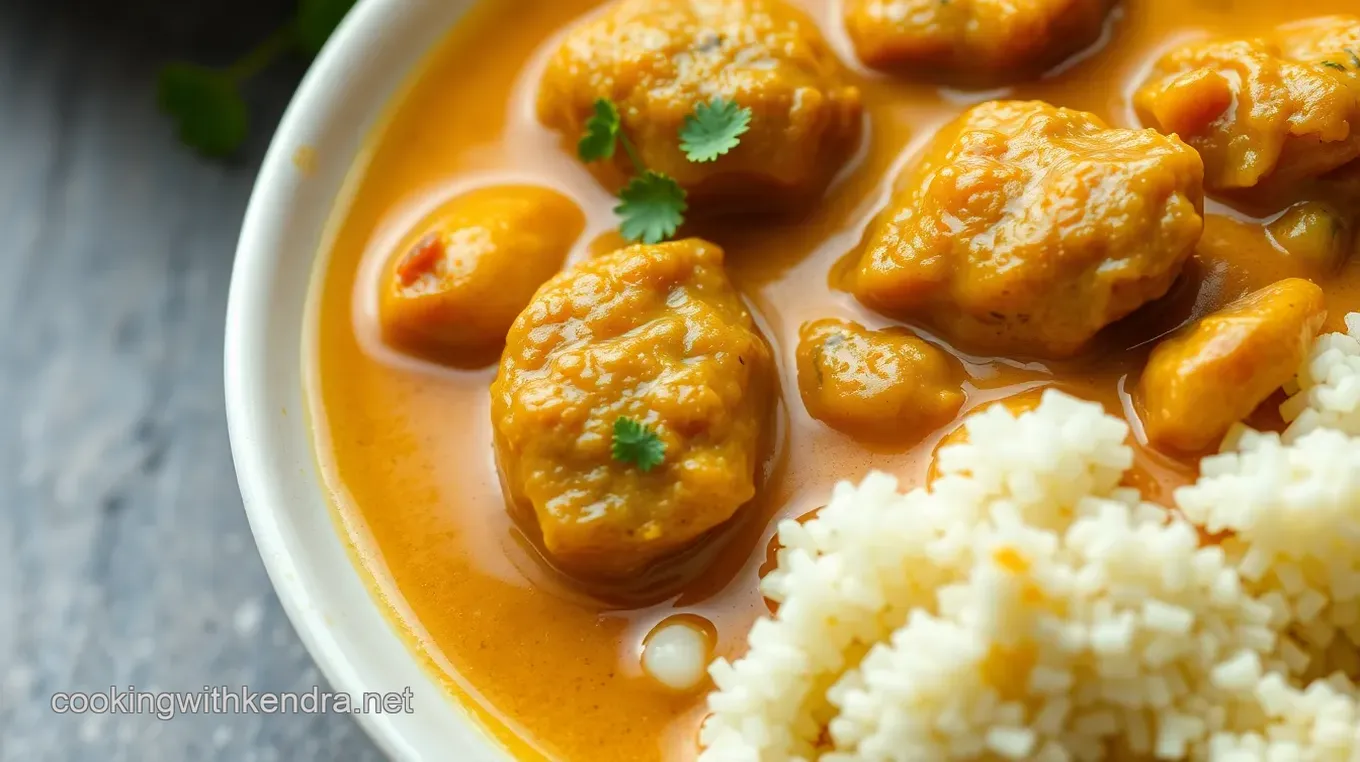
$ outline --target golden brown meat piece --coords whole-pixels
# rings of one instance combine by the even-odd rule
[[[856,143],[861,131],[861,101],[858,89],[845,84],[842,67],[810,18],[781,0],[623,0],[570,31],[546,67],[538,97],[540,120],[575,141],[599,98],[610,99],[619,107],[623,132],[631,138],[645,167],[671,176],[686,189],[694,206],[768,209],[808,200],[819,195]],[[691,163],[680,149],[678,133],[697,104],[711,102],[716,96],[752,110],[749,130],[735,149],[711,162]],[[627,174],[633,172],[627,156],[618,150],[615,159]]]
[[[812,416],[842,430],[882,437],[905,438],[950,421],[965,401],[962,364],[942,350],[906,332],[898,330],[871,331],[858,324],[826,318],[802,325],[797,353],[798,381],[804,403]]]
[[[1360,156],[1360,16],[1331,16],[1284,25],[1270,38],[1194,43],[1173,51],[1158,62],[1149,81],[1135,94],[1135,105],[1146,122],[1165,133],[1175,133],[1199,151],[1205,164],[1205,185],[1211,190],[1262,188],[1278,190],[1338,168]]]
[[[1075,354],[1099,329],[1168,291],[1202,231],[1201,163],[1195,152],[1179,140],[1148,130],[1111,129],[1092,114],[1031,102],[1002,101],[975,106],[940,134],[871,229],[848,285],[863,302],[886,313],[918,317],[937,326],[961,344],[988,351],[1059,358]]]
[[[1113,0],[845,0],[844,14],[847,31],[862,61],[874,68],[945,74],[948,78],[992,83],[1034,76],[1097,40]]]
[[[1187,329],[1159,344],[1151,356],[1134,395],[1149,443],[1157,447],[1188,452],[1203,451],[1218,442],[1233,424],[1243,419],[1296,374],[1326,316],[1324,294],[1319,287],[1303,279],[1286,279],[1254,292],[1201,319]]]
[[[398,349],[439,362],[458,366],[487,364],[495,358],[514,319],[530,300],[538,287],[560,269],[567,253],[584,228],[585,217],[573,201],[554,191],[535,186],[496,186],[475,190],[451,200],[421,222],[385,266],[379,286],[379,319],[384,340]]]
[[[1318,201],[1302,201],[1291,206],[1264,227],[1271,242],[1307,271],[1325,275],[1335,273],[1351,255],[1354,238],[1349,215],[1343,214],[1331,204]]]
[[[515,497],[533,507],[546,551],[565,570],[584,577],[611,578],[632,573],[650,562],[679,549],[728,519],[754,495],[761,433],[768,416],[773,381],[771,355],[742,300],[724,274],[722,249],[696,238],[663,244],[633,246],[583,263],[549,281],[514,323],[490,394],[500,463]],[[648,425],[664,445],[664,460],[649,470],[613,457],[614,426],[623,417]]]

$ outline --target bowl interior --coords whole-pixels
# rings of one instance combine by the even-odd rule
[[[273,584],[298,633],[335,690],[349,693],[357,702],[365,692],[413,692],[412,713],[356,715],[389,756],[399,759],[456,759],[471,762],[503,762],[509,756],[436,684],[398,634],[351,561],[319,479],[303,396],[303,352],[309,282],[333,213],[344,213],[347,181],[363,166],[366,140],[428,52],[461,17],[473,0],[362,0],[344,22],[303,81],[269,149],[248,208],[235,261],[227,315],[225,392],[232,451],[250,524]],[[307,162],[294,160],[303,149],[313,152]]]

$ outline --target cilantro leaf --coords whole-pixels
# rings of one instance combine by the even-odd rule
[[[663,462],[665,455],[665,443],[647,426],[631,418],[619,417],[614,424],[611,450],[613,459],[620,462],[632,463],[645,473]]]
[[[610,100],[601,98],[594,103],[595,114],[587,120],[585,126],[586,130],[578,144],[578,154],[584,163],[613,158],[621,124],[619,114],[616,107]]]
[[[1325,60],[1320,63],[1323,66],[1341,71],[1347,71],[1346,67],[1342,64],[1334,61]]]
[[[685,191],[674,179],[664,174],[648,170],[641,161],[635,147],[621,129],[621,119],[616,105],[606,97],[594,102],[594,114],[586,120],[584,132],[578,141],[577,152],[581,160],[588,163],[612,158],[620,147],[625,151],[636,173],[619,193],[620,202],[613,211],[621,218],[620,230],[626,240],[655,244],[670,238],[683,222],[687,206]]]
[[[244,141],[248,132],[248,109],[239,91],[236,80],[230,73],[194,64],[180,62],[168,64],[159,72],[157,97],[159,108],[175,121],[181,141],[208,156],[221,157],[233,153]]]
[[[682,223],[687,206],[685,192],[675,180],[666,175],[649,170],[639,176],[634,176],[619,194],[621,202],[614,210],[621,218],[621,233],[626,240],[655,244],[670,238]]]
[[[748,131],[752,113],[749,108],[738,106],[735,102],[716,97],[709,103],[701,103],[696,106],[694,113],[686,117],[685,122],[679,133],[681,140],[680,146],[690,161],[698,163],[710,162],[727,153],[739,144],[741,135]]]
[[[300,0],[296,20],[298,41],[304,50],[314,55],[319,52],[344,17],[355,3],[355,0]]]
[[[208,156],[223,157],[233,153],[247,137],[249,123],[248,109],[240,93],[240,86],[271,65],[285,54],[299,49],[315,56],[354,4],[357,0],[299,0],[296,15],[291,23],[279,28],[259,45],[229,67],[218,69],[182,62],[172,63],[162,68],[158,78],[158,103],[162,111],[174,119],[181,141]]]

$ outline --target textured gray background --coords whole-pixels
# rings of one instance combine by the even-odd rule
[[[0,761],[48,760],[377,760],[378,753],[350,718],[343,716],[191,716],[164,722],[149,717],[57,716],[47,708],[52,691],[108,689],[113,684],[156,690],[201,690],[204,685],[249,686],[258,690],[304,690],[323,682],[272,594],[241,509],[227,442],[222,396],[221,336],[235,237],[258,162],[303,64],[278,66],[249,89],[256,121],[251,142],[237,162],[206,162],[181,149],[153,104],[155,68],[168,57],[185,56],[212,63],[229,60],[269,31],[288,9],[288,0],[90,0],[0,0]]]

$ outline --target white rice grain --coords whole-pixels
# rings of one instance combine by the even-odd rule
[[[1285,421],[1291,422],[1284,435],[1289,442],[1317,429],[1329,429],[1354,436],[1360,434],[1360,312],[1346,316],[1347,333],[1324,334],[1315,342],[1298,376],[1287,389],[1293,393],[1280,408]]]
[[[1176,491],[1176,505],[1191,520],[1215,532],[1232,532],[1222,547],[1237,563],[1254,594],[1269,602],[1276,615],[1276,625],[1286,630],[1293,650],[1308,654],[1304,661],[1291,652],[1285,660],[1295,674],[1308,677],[1325,677],[1338,667],[1328,655],[1333,639],[1344,638],[1352,650],[1360,650],[1360,630],[1353,617],[1360,601],[1360,505],[1360,440],[1329,428],[1310,432],[1287,444],[1276,434],[1249,433],[1240,438],[1239,450],[1206,458],[1201,465],[1202,477],[1196,484]]]

